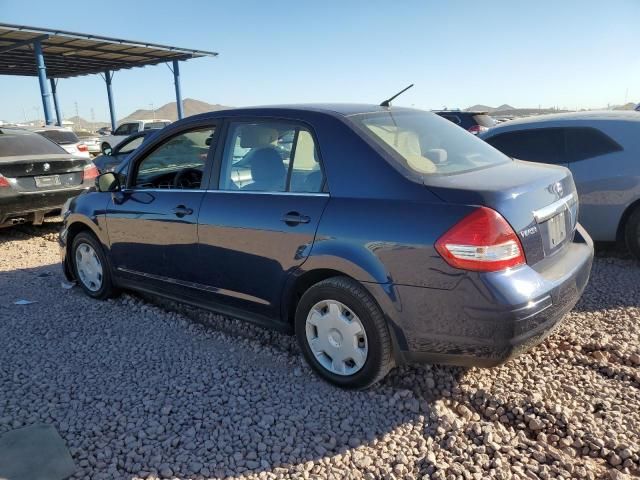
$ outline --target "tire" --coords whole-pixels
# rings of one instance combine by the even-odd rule
[[[627,220],[625,227],[625,242],[629,251],[636,260],[640,260],[640,207],[636,207]]]
[[[118,292],[113,286],[110,263],[104,252],[100,243],[93,234],[86,232],[80,232],[73,240],[70,252],[74,275],[85,294],[93,298],[102,300],[115,296]],[[80,250],[80,257],[86,257],[92,260],[87,266],[82,265],[83,261],[77,256]],[[97,266],[101,268],[92,268]]]
[[[388,328],[383,314],[373,298],[359,283],[347,277],[332,277],[314,285],[306,291],[298,303],[295,316],[295,330],[298,343],[308,364],[323,379],[342,388],[353,389],[364,389],[383,379],[393,366],[392,344]],[[346,356],[349,360],[337,360]],[[358,358],[359,365],[353,358]]]

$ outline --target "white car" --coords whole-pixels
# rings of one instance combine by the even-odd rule
[[[29,128],[28,130],[32,131],[41,135],[61,146],[68,153],[77,157],[89,159],[90,155],[89,150],[86,144],[80,140],[74,132],[67,128],[52,126],[42,126],[44,127]]]
[[[156,119],[152,120],[135,120],[120,124],[116,130],[111,134],[106,136],[100,137],[100,150],[104,153],[105,149],[110,148],[112,149],[123,140],[133,134],[144,130],[157,129],[163,128],[171,123],[171,121],[166,119]]]

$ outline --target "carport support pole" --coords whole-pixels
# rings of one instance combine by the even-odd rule
[[[42,50],[41,41],[36,39],[34,42],[34,50],[38,73],[39,83],[43,105],[43,108],[46,124],[51,126],[54,122],[51,113],[49,98],[51,96],[47,82],[46,67]]]
[[[57,122],[55,123],[59,126],[62,126],[62,121],[57,94],[57,87],[56,82],[54,78],[50,78],[51,91],[52,93]]]
[[[112,88],[112,84],[113,72],[106,70],[105,73],[105,79],[107,90],[109,108],[111,124],[112,132],[116,130],[116,120],[114,104],[113,99]]]
[[[173,60],[173,70],[175,90],[176,97],[177,111],[178,119],[182,119],[184,116],[182,101],[181,94],[180,79],[179,64],[178,60]]]

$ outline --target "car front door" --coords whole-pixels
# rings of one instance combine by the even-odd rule
[[[210,161],[209,154],[216,126],[199,124],[163,136],[156,141],[146,145],[131,161],[125,189],[113,195],[107,207],[106,215],[111,254],[118,275],[135,280],[150,279],[161,285],[188,282],[197,264],[197,219],[206,186],[202,180],[208,178]]]
[[[310,127],[292,122],[261,119],[256,121],[234,121],[229,123],[223,149],[219,149],[216,160],[219,170],[218,189],[210,189],[204,196],[199,219],[199,282],[204,285],[208,300],[255,313],[254,320],[272,320],[278,317],[282,288],[289,274],[305,260],[313,243],[318,224],[329,197],[326,187],[317,146]]]

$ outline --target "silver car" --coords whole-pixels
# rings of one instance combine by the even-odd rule
[[[603,111],[544,115],[504,122],[480,136],[494,147],[511,157],[525,160],[565,166],[571,170],[578,191],[580,208],[579,220],[595,241],[618,241],[625,242],[632,254],[640,260],[640,115],[633,111]]]

